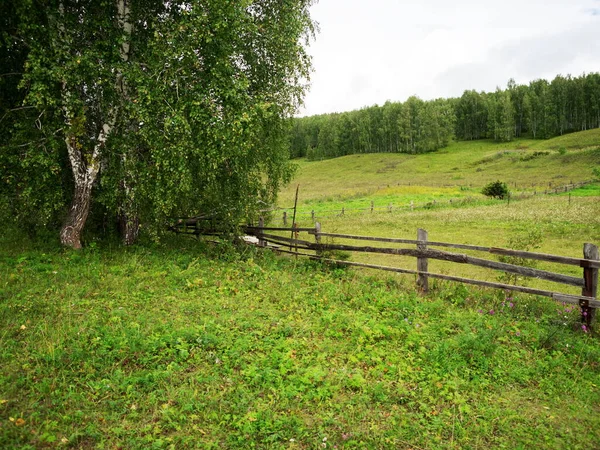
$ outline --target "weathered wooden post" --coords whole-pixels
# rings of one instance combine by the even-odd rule
[[[287,213],[285,210],[283,213],[283,225],[286,226],[287,226]]]
[[[344,216],[345,214],[345,209],[346,208],[342,207],[341,214],[341,216]]]
[[[584,286],[582,290],[582,296],[595,297],[597,296],[598,282],[598,268],[590,267],[588,263],[582,264],[584,268],[583,272],[584,282]],[[595,308],[590,308],[587,300],[580,300],[581,314],[582,323],[586,325],[589,329],[595,314]],[[585,243],[583,248],[584,258],[588,260],[600,260],[599,248],[596,245],[589,243]]]
[[[372,199],[370,209],[371,213],[373,213],[374,209],[374,202]]]
[[[421,272],[428,272],[428,259],[424,257],[417,257],[417,272],[419,273],[418,277],[417,284],[420,290],[424,293],[428,292],[428,276]],[[426,242],[428,238],[428,234],[426,230],[418,228],[417,240],[424,242],[417,244],[417,250],[426,250],[427,248]]]
[[[315,209],[311,210],[311,219],[314,223],[315,217],[315,212],[314,210]]]
[[[315,222],[315,241],[318,247],[317,248],[316,252],[317,256],[321,256],[321,248],[320,250],[321,238],[320,234],[321,232],[321,226],[320,222]]]
[[[295,252],[298,253],[298,242],[297,244],[298,236],[298,225],[295,221],[292,225],[292,239],[296,240],[295,241],[294,244]]]
[[[392,213],[392,204],[391,202],[388,206],[388,212],[391,213]]]
[[[258,244],[259,247],[266,247],[266,242],[263,237],[263,229],[261,228],[264,228],[264,219],[265,218],[261,217],[259,219],[258,225],[260,229],[259,231]]]

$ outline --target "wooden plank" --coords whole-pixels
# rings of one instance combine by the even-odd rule
[[[574,258],[547,254],[498,248],[493,247],[489,249],[489,253],[507,256],[513,256],[526,258],[569,265],[573,265],[581,267],[600,267],[600,261],[595,261],[587,259]]]
[[[520,292],[532,295],[538,295],[552,298],[557,301],[566,303],[577,304],[580,300],[589,301],[590,306],[594,308],[600,308],[600,301],[590,297],[565,294],[544,290],[526,287],[493,282],[490,282],[428,272],[426,272],[427,277],[469,284],[493,288]],[[325,258],[318,258],[323,261],[345,265],[373,269],[398,273],[419,275],[418,271],[414,270],[385,266],[349,261],[344,261]],[[318,257],[305,255],[314,258]]]
[[[320,233],[321,236],[356,240],[361,240],[381,242],[417,245],[421,242],[413,239],[391,238],[350,235],[331,233]],[[431,246],[456,248],[480,251],[489,251],[489,247],[485,247],[463,244],[456,244],[432,241],[428,241],[427,245]]]
[[[255,236],[270,241],[279,241],[276,243],[285,243],[285,245],[300,245],[315,250],[316,244],[306,241],[297,239],[293,239],[282,236],[273,235],[269,234],[260,233]]]
[[[457,254],[431,249],[424,250],[396,248],[371,247],[367,246],[363,247],[339,244],[321,244],[321,250],[336,250],[390,254],[404,256],[410,256],[418,258],[428,258],[478,266],[517,274],[529,277],[537,278],[579,287],[583,286],[583,280],[579,278],[532,268],[482,259],[462,254]]]
[[[258,231],[256,232],[265,231],[282,231],[291,232],[292,230],[300,232],[313,232],[310,234],[314,234],[315,228],[301,227],[296,228],[288,227],[261,227],[249,226],[245,226],[241,228],[245,231]]]
[[[590,267],[600,268],[600,261],[560,256],[540,253],[515,250],[500,248],[471,245],[467,244],[458,244],[434,241],[427,241],[428,247],[444,247],[461,249],[479,251],[508,256],[514,256],[544,261],[584,267],[586,264]],[[350,235],[334,233],[320,233],[321,236],[355,240],[362,240],[380,242],[407,244],[415,245],[420,244],[418,240],[395,238],[389,238],[365,236]],[[308,232],[313,235],[314,230]]]
[[[576,296],[567,294],[555,293],[553,297],[556,301],[564,303],[568,303],[576,305],[579,305],[581,301],[588,301],[591,308],[600,308],[600,300],[584,296]]]
[[[429,290],[428,279],[426,274],[428,271],[428,258],[417,258],[417,270],[419,273],[417,284],[420,289],[423,293],[427,293]],[[426,230],[419,228],[418,231],[418,238],[419,242],[417,245],[417,249],[423,251],[427,249],[426,243],[428,235]]]

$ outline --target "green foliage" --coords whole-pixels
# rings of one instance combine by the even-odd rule
[[[410,97],[405,103],[386,102],[383,106],[374,106],[341,114],[336,113],[310,117],[294,119],[290,142],[293,156],[305,156],[310,160],[319,160],[360,153],[422,153],[434,151],[447,145],[453,136],[453,115],[451,102],[444,100],[424,101],[416,97]]]
[[[482,191],[481,191],[483,195],[490,197],[499,199],[503,199],[509,195],[509,190],[507,184],[498,180],[494,182],[489,183],[483,187]]]
[[[39,225],[52,224],[69,210],[69,200],[85,204],[73,191],[73,186],[94,186],[91,202],[112,222],[118,215],[142,220],[143,229],[154,235],[164,228],[166,217],[210,212],[232,226],[244,219],[252,219],[261,202],[272,204],[280,185],[288,180],[292,172],[286,140],[288,121],[305,93],[302,79],[308,78],[311,62],[304,48],[314,29],[308,10],[311,1],[198,2],[126,0],[127,10],[119,12],[117,0],[109,2],[63,2],[40,8],[29,1],[3,7],[7,33],[3,32],[0,52],[15,58],[2,59],[2,73],[21,73],[6,90],[8,108],[26,105],[20,114],[9,114],[11,127],[0,122],[2,183],[0,190],[0,206],[19,221],[35,209],[41,213]],[[91,173],[99,169],[98,182]]]

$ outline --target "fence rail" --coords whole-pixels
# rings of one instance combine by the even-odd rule
[[[600,302],[597,298],[598,276],[600,261],[598,247],[592,244],[584,243],[583,258],[578,258],[492,247],[429,241],[426,230],[419,229],[416,240],[408,239],[352,235],[321,232],[321,224],[317,222],[314,228],[245,227],[244,231],[258,239],[259,245],[272,248],[278,251],[348,266],[367,268],[385,271],[418,275],[417,283],[422,292],[428,292],[428,278],[433,278],[548,297],[560,302],[580,305],[582,321],[589,327],[594,317],[595,309],[600,308]],[[430,272],[427,263],[431,259],[471,265],[582,288],[581,296],[547,290],[467,278]],[[433,249],[429,247],[447,247],[488,253],[494,255],[515,257],[581,267],[584,271],[581,277],[552,272],[522,265],[485,259],[464,254]],[[365,253],[374,253],[413,257],[417,259],[417,270],[329,258],[324,254],[335,250]],[[350,240],[415,245],[415,248],[373,246],[340,244],[330,242],[324,243],[322,238],[335,238]],[[300,232],[314,237],[314,241],[299,238]],[[289,237],[273,234],[274,231],[291,233]],[[298,250],[310,251],[315,253],[302,253]]]

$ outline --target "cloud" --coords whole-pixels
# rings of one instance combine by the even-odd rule
[[[487,52],[482,60],[453,66],[438,75],[435,79],[440,91],[449,92],[454,96],[461,95],[464,90],[471,89],[491,91],[497,86],[505,86],[510,77],[523,84],[538,78],[553,79],[557,74],[580,76],[587,68],[597,66],[594,62],[600,52],[600,24],[595,19],[579,27],[548,34],[519,39],[493,47]]]

